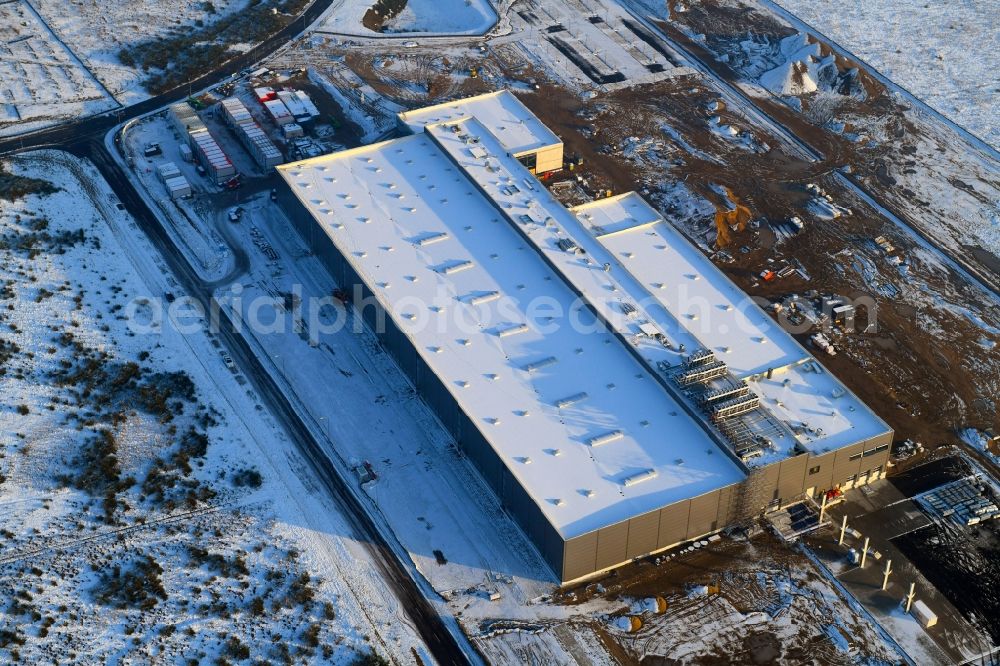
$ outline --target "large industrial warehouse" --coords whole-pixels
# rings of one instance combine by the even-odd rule
[[[359,289],[362,316],[564,583],[719,530],[735,521],[801,497],[854,486],[884,476],[893,431],[634,192],[567,210],[531,175],[561,167],[562,144],[507,90],[400,115],[400,125],[412,135],[277,167],[286,187],[278,194],[299,233],[344,290]]]

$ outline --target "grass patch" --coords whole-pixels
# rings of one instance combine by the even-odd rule
[[[159,94],[173,89],[209,71],[237,54],[229,48],[234,43],[259,43],[291,23],[306,6],[309,0],[250,0],[244,9],[229,14],[207,25],[187,25],[175,28],[164,36],[122,49],[118,54],[119,60],[127,66],[141,69],[147,76],[144,85],[150,93]]]
[[[14,201],[31,194],[46,195],[56,192],[59,188],[44,180],[14,175],[7,172],[0,166],[0,200]]]
[[[161,579],[163,569],[151,555],[144,555],[125,565],[116,564],[100,574],[100,581],[93,591],[95,598],[101,603],[121,609],[129,608],[147,611],[156,606],[159,601],[167,599],[167,594]]]

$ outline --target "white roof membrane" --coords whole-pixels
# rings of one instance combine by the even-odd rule
[[[427,125],[465,118],[475,117],[497,138],[505,151],[516,155],[561,143],[560,139],[533,114],[517,97],[507,90],[499,91],[402,113],[398,117],[413,133],[420,133]]]
[[[535,251],[428,135],[422,134],[279,167],[279,173],[383,304],[423,358],[479,428],[498,455],[565,539],[743,480],[743,473],[634,357],[608,332],[595,333],[595,318]],[[549,313],[558,310],[569,314],[579,327]]]

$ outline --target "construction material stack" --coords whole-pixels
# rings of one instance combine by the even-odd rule
[[[182,174],[175,162],[167,162],[157,166],[157,173],[160,179],[164,184],[172,199],[174,200],[191,196],[192,192],[192,188],[187,180]]]
[[[221,185],[236,175],[236,169],[203,122],[189,105],[185,103],[171,105],[169,113],[172,124],[179,133],[187,136],[188,142],[200,162],[214,182]]]
[[[227,98],[222,101],[221,106],[225,120],[233,128],[237,135],[260,167],[266,170],[283,163],[283,157],[280,151],[254,120],[245,105],[238,98]]]

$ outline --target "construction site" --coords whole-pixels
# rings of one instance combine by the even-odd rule
[[[989,481],[995,470],[1000,313],[977,280],[989,278],[987,254],[928,243],[959,207],[994,186],[988,170],[930,116],[909,110],[863,70],[840,89],[867,93],[815,98],[756,98],[735,37],[747,22],[776,43],[791,32],[760,13],[686,11],[656,22],[611,2],[517,6],[484,38],[408,36],[380,41],[317,31],[233,86],[200,96],[208,108],[235,96],[282,149],[295,119],[267,111],[269,89],[306,89],[319,111],[303,150],[270,174],[246,156],[235,111],[199,113],[243,166],[245,189],[201,194],[220,215],[273,188],[300,248],[285,254],[280,223],[256,203],[248,231],[276,275],[314,258],[347,301],[354,286],[391,328],[376,338],[480,477],[563,588],[550,598],[524,576],[491,573],[485,583],[460,574],[465,552],[426,521],[427,508],[406,514],[386,489],[401,472],[375,451],[351,458],[383,509],[415,520],[430,575],[486,655],[499,659],[545,654],[557,662],[586,643],[589,662],[637,663],[645,658],[762,660],[819,654],[833,664],[873,660],[944,664],[991,654],[990,599],[972,594],[963,571],[988,570],[995,527]],[[536,295],[553,297],[570,314],[576,306],[602,332],[601,346],[538,330],[551,323],[499,305]],[[917,491],[897,489],[897,480],[956,449],[986,473],[977,480],[939,479]],[[675,631],[672,618],[752,636],[717,651]],[[483,326],[422,340],[411,327],[468,312]],[[817,612],[853,618],[835,628],[806,621]],[[710,46],[731,60],[691,60]],[[428,308],[395,309],[417,293]],[[524,620],[522,615],[562,614],[573,620]],[[686,33],[684,23],[711,36],[706,45]],[[537,599],[528,613],[507,599]],[[352,190],[364,182],[376,198]],[[499,407],[493,395],[515,393]],[[901,612],[913,583],[910,613]]]
[[[538,175],[548,191],[568,207],[586,206],[635,189],[664,221],[695,246],[815,356],[815,364],[839,380],[896,432],[883,469],[893,473],[929,460],[939,446],[958,446],[980,463],[993,465],[988,448],[969,447],[957,432],[985,432],[998,427],[994,396],[1000,388],[1000,368],[992,352],[1000,338],[1000,312],[950,260],[936,253],[909,229],[893,222],[844,179],[838,165],[850,164],[869,191],[901,203],[907,222],[915,220],[904,192],[922,192],[920,214],[925,224],[949,217],[939,198],[928,196],[929,172],[903,173],[915,167],[912,148],[931,140],[939,157],[920,163],[943,180],[992,187],[980,161],[963,159],[960,141],[948,140],[933,120],[893,104],[882,83],[859,74],[868,98],[844,97],[823,112],[851,116],[851,131],[866,137],[865,142],[816,124],[815,114],[800,113],[769,98],[753,100],[823,154],[817,160],[753,113],[746,102],[726,96],[702,71],[672,66],[640,83],[638,70],[624,76],[625,81],[595,81],[571,59],[550,60],[536,56],[535,35],[514,31],[469,47],[450,44],[399,48],[389,44],[314,37],[309,49],[285,54],[278,65],[308,69],[311,80],[331,90],[360,135],[375,138],[396,128],[399,113],[507,86],[563,142],[563,169]],[[836,539],[838,513],[818,520],[824,493],[816,501],[784,511],[787,533],[797,540],[817,530]],[[696,28],[712,35],[710,22],[729,15],[698,10],[655,25],[687,48],[705,49],[681,29],[679,21],[706,21]],[[548,7],[510,18],[548,27],[571,24],[570,33],[586,29],[561,10]],[[732,421],[749,427],[743,441],[756,442],[774,432],[762,409],[750,409]],[[708,381],[723,400],[744,398],[744,388],[730,380],[727,355],[714,350],[707,363],[726,362],[728,371]],[[592,7],[593,25],[601,30],[635,20],[603,5]],[[788,35],[789,29],[752,11],[746,18],[766,34]],[[851,490],[851,470],[828,499],[831,508],[865,491]],[[647,570],[652,586],[673,584],[674,574],[655,565]],[[740,74],[710,58],[722,79],[738,84]],[[888,150],[894,153],[896,187],[884,176]],[[626,63],[616,61],[598,75],[627,72]],[[748,457],[751,467],[767,466],[765,455]],[[692,393],[708,399],[711,393],[699,382]],[[967,190],[949,189],[948,196],[966,197]],[[891,477],[867,485],[875,488],[891,482]],[[892,593],[897,606],[906,588]],[[614,250],[636,254],[635,247]],[[836,556],[846,562],[847,549]]]
[[[279,200],[299,232],[345,291],[379,304],[364,317],[564,582],[574,580],[704,535],[803,497],[820,499],[885,477],[893,432],[886,426],[634,192],[568,209],[544,191],[534,177],[562,167],[562,145],[511,93],[502,91],[399,115],[412,136],[281,166]],[[628,371],[630,364],[585,354],[591,338],[573,339],[568,321],[547,332],[527,315],[532,299],[554,298],[569,312],[575,296],[609,331],[604,343],[627,352],[641,370],[630,380],[607,381]],[[417,321],[450,310],[439,294],[445,291],[482,331],[475,335],[459,326],[444,336]],[[465,376],[468,366],[503,384],[512,404],[499,406],[495,389]],[[507,244],[519,238],[534,246],[536,255],[501,262]],[[576,360],[565,353],[573,349],[598,382],[583,392]],[[532,291],[555,277],[569,288],[558,295]],[[456,223],[491,219],[477,235]],[[395,251],[391,265],[383,267],[373,249]],[[603,401],[611,389],[625,401],[615,408]],[[491,304],[519,304],[516,318]],[[417,312],[401,312],[397,303],[417,301]],[[569,487],[559,490],[554,482],[568,470]],[[527,279],[538,263],[550,269]],[[552,423],[551,434],[540,434],[546,419]],[[421,193],[433,189],[436,202]]]

